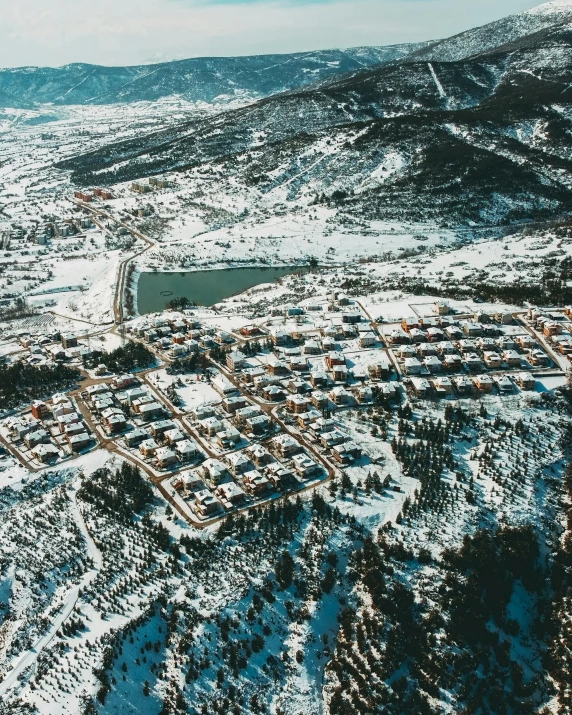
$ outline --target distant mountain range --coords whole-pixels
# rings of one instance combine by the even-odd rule
[[[0,107],[32,108],[40,104],[50,103],[57,105],[126,103],[140,101],[153,101],[175,95],[191,102],[210,102],[237,98],[256,99],[287,90],[296,89],[336,75],[358,71],[371,66],[387,64],[424,48],[431,43],[420,43],[378,47],[362,47],[345,50],[329,50],[281,55],[199,58],[130,67],[110,67],[82,64],[72,64],[58,68],[29,67],[0,70]]]
[[[390,63],[323,80],[308,87],[272,96],[244,107],[110,146],[60,164],[81,184],[108,183],[210,163],[262,193],[281,191],[287,200],[311,196],[340,205],[361,217],[416,220],[435,219],[446,225],[504,223],[532,217],[544,218],[572,211],[572,3],[561,0],[426,47]]]

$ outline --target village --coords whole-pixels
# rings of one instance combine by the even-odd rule
[[[345,432],[337,417],[345,410],[394,409],[407,401],[465,400],[493,394],[501,396],[539,389],[543,380],[564,380],[572,353],[571,308],[515,312],[482,309],[470,315],[452,300],[408,305],[410,313],[399,320],[374,320],[361,303],[338,290],[329,294],[275,310],[268,316],[233,328],[210,309],[169,310],[129,320],[123,327],[121,340],[139,343],[152,352],[156,365],[134,373],[112,374],[104,363],[92,364],[90,342],[75,334],[19,335],[20,352],[14,359],[76,365],[89,375],[83,387],[36,402],[0,422],[0,441],[30,471],[99,449],[106,449],[139,467],[185,520],[197,526],[210,524],[232,512],[313,487],[341,474],[348,466],[374,464],[377,457],[364,451],[358,435]]]

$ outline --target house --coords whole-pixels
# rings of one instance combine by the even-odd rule
[[[300,373],[308,371],[308,364],[304,358],[300,357],[294,357],[289,360],[288,365],[289,371],[296,372]]]
[[[192,440],[188,439],[184,439],[176,443],[174,447],[177,457],[182,462],[187,462],[198,456],[200,452],[196,443]]]
[[[445,339],[445,335],[443,331],[436,327],[431,327],[427,329],[427,337],[430,342],[439,342]]]
[[[82,421],[81,417],[78,413],[74,411],[74,412],[67,414],[61,416],[57,418],[57,422],[59,427],[59,430],[62,434],[65,430],[65,427],[71,424],[77,423]]]
[[[162,421],[155,422],[150,428],[151,433],[155,439],[162,439],[168,431],[172,430],[177,429],[177,425],[171,420],[160,420]]]
[[[461,376],[453,378],[453,383],[456,391],[459,396],[467,396],[472,394],[474,387],[473,381],[468,377],[464,376]]]
[[[42,420],[49,416],[49,409],[45,402],[37,400],[32,403],[31,410],[33,417],[39,420]]]
[[[440,372],[442,369],[442,364],[438,357],[434,356],[435,355],[431,355],[424,358],[423,362],[426,369],[427,370],[432,373]]]
[[[530,373],[526,372],[520,372],[513,376],[515,380],[520,389],[525,390],[534,390],[536,383],[534,376]]]
[[[440,342],[437,346],[437,352],[443,356],[449,354],[453,354],[457,353],[457,348],[450,340],[445,340]]]
[[[188,339],[184,341],[183,346],[185,348],[186,352],[191,354],[194,353],[198,353],[200,349],[200,343],[195,339]]]
[[[231,397],[224,397],[222,404],[226,412],[233,414],[238,410],[247,406],[248,403],[245,397],[241,396],[235,396]]]
[[[114,400],[110,397],[103,397],[95,400],[92,406],[93,411],[97,413],[102,413],[106,410],[114,406]]]
[[[502,362],[501,356],[498,353],[490,351],[485,351],[483,354],[483,361],[486,367],[490,369],[500,369]]]
[[[415,375],[419,374],[422,370],[422,364],[415,356],[410,358],[406,358],[403,363],[403,370],[406,375]]]
[[[490,337],[482,337],[476,340],[476,345],[480,350],[485,351],[496,351],[497,346],[495,340]]]
[[[450,325],[444,328],[444,332],[448,340],[455,342],[459,340],[463,337],[463,331],[456,325]]]
[[[188,437],[178,428],[177,427],[168,430],[163,434],[165,442],[171,445],[175,445],[178,442],[183,441]]]
[[[164,413],[164,409],[161,404],[153,400],[145,404],[140,405],[137,412],[140,416],[142,420],[147,422],[152,420],[163,415]]]
[[[378,380],[387,380],[391,373],[391,367],[387,356],[383,354],[374,365],[369,366],[368,370],[371,378]],[[407,357],[414,356],[414,352]]]
[[[330,351],[335,351],[336,347],[336,342],[334,337],[324,337],[322,340],[322,350],[327,353],[332,352]]]
[[[539,366],[545,366],[549,364],[549,360],[547,355],[541,350],[537,349],[529,350],[528,359],[531,364],[536,367]]]
[[[233,482],[230,482],[225,484],[221,484],[215,491],[215,493],[222,503],[227,508],[232,508],[232,506],[243,503],[246,499],[246,493],[240,486]]]
[[[140,443],[139,448],[140,452],[144,458],[149,458],[154,456],[155,452],[159,449],[159,445],[156,440],[151,438],[152,439],[147,439]]]
[[[258,467],[267,465],[275,460],[265,447],[259,444],[254,444],[249,447],[246,451],[249,456],[250,460]]]
[[[226,364],[229,370],[235,372],[241,369],[244,365],[246,357],[242,352],[238,351],[231,351],[227,356],[226,360]]]
[[[427,344],[420,344],[417,348],[417,353],[418,357],[423,358],[429,356],[436,356],[438,352],[437,346],[433,344]]]
[[[329,379],[326,373],[322,371],[316,371],[311,374],[310,379],[311,384],[316,388],[323,387],[327,387],[329,383]]]
[[[479,391],[484,393],[488,393],[492,392],[493,387],[494,383],[491,377],[487,375],[480,375],[475,377],[473,381],[475,385]]]
[[[453,380],[454,386],[456,391],[459,396],[467,396],[472,394],[474,386],[473,381],[468,377],[464,376],[454,377]]]
[[[54,445],[50,443],[46,444],[44,443],[40,443],[31,449],[32,456],[42,463],[49,463],[53,461],[59,457],[59,451]]]
[[[330,351],[326,357],[326,362],[328,369],[332,370],[333,366],[346,366],[346,362],[345,357],[343,353],[338,351]]]
[[[299,444],[294,438],[287,434],[280,434],[272,440],[273,448],[284,458],[290,457],[301,451],[301,448]]]
[[[480,356],[476,353],[468,353],[463,355],[463,359],[466,366],[471,372],[478,372],[482,367],[482,361]]]
[[[351,396],[349,392],[342,386],[338,386],[333,389],[329,394],[332,401],[336,406],[347,404],[350,400]]]
[[[310,433],[314,438],[318,438],[323,433],[330,432],[336,428],[334,419],[321,417],[312,424],[309,429]]]
[[[353,325],[357,324],[361,322],[361,313],[356,310],[349,310],[342,314],[342,323],[347,324]]]
[[[494,377],[494,380],[500,393],[505,394],[513,392],[514,388],[514,384],[508,375],[498,375]]]
[[[287,364],[282,361],[277,359],[273,359],[268,363],[267,368],[269,374],[276,377],[280,376],[284,376],[288,375],[290,371]]]
[[[126,446],[130,448],[134,447],[138,445],[149,437],[148,433],[142,429],[134,429],[125,435],[124,439]]]
[[[377,343],[377,339],[374,333],[370,332],[361,335],[359,339],[359,346],[362,348],[368,348],[375,347],[376,343]]]
[[[271,426],[271,422],[270,418],[266,415],[260,415],[251,417],[246,420],[246,426],[254,435],[258,435],[262,434],[268,430]]]
[[[171,448],[167,447],[159,447],[155,452],[155,457],[157,461],[158,467],[161,469],[165,469],[173,464],[177,461],[177,457],[175,452]]]
[[[62,347],[66,350],[78,346],[78,337],[70,333],[65,333],[61,335],[61,341]]]
[[[259,327],[255,325],[249,325],[243,326],[240,330],[241,335],[248,337],[254,337],[260,335],[261,331]]]
[[[314,340],[308,340],[305,344],[303,350],[305,355],[318,355],[322,352],[319,343]]]
[[[506,364],[511,367],[521,367],[521,357],[519,353],[514,350],[505,350],[503,353],[503,359]]]
[[[18,418],[9,418],[6,423],[12,439],[17,441],[22,439],[30,433],[40,429],[40,422],[34,418],[26,420]]]
[[[543,333],[546,337],[550,337],[562,334],[562,325],[556,322],[551,321],[545,323],[543,329]]]
[[[81,421],[76,423],[69,425],[65,427],[64,432],[66,438],[70,436],[79,434],[87,430]]]
[[[343,444],[332,447],[332,456],[339,464],[350,464],[361,457],[362,453],[361,449],[353,442],[347,442]]]
[[[196,408],[192,413],[193,418],[198,421],[204,420],[215,415],[215,411],[213,405],[203,405]]]
[[[236,477],[248,471],[252,468],[251,462],[245,454],[240,452],[235,452],[226,456],[226,461],[232,474]]]
[[[527,349],[532,349],[536,346],[536,342],[531,336],[527,334],[527,335],[516,336],[515,339],[516,344],[522,349],[526,350]]]
[[[335,365],[332,370],[332,377],[335,382],[342,382],[346,383],[348,379],[348,368],[344,365]]]
[[[363,386],[357,389],[356,398],[359,404],[365,404],[369,403],[373,401],[373,391],[371,387],[367,386]]]
[[[480,323],[472,321],[464,321],[461,325],[462,330],[464,334],[470,338],[474,338],[479,337],[483,335],[483,325]]]
[[[402,345],[406,343],[410,343],[411,339],[405,331],[400,328],[394,328],[387,336],[387,342],[393,345]]]
[[[295,414],[300,414],[305,412],[309,409],[310,401],[306,398],[300,395],[295,394],[295,395],[287,395],[286,405],[287,409]]]
[[[151,398],[149,401],[154,401],[154,397],[153,399],[144,388],[138,387],[134,387],[116,395],[117,399],[123,404],[134,407],[134,411],[137,411],[135,405],[143,404],[143,403],[138,402],[144,399]]]
[[[428,337],[424,331],[417,327],[410,329],[409,334],[411,341],[416,344],[422,343],[426,343],[428,341]]]
[[[443,355],[443,361],[442,363],[445,370],[452,372],[461,369],[462,365],[462,359],[460,354],[456,353],[448,354]]]
[[[47,348],[47,352],[50,358],[54,361],[62,361],[66,359],[66,354],[63,348],[59,346],[52,346]]]
[[[309,426],[315,421],[321,417],[321,413],[312,408],[305,413],[301,414],[297,416],[297,420],[298,426],[301,430],[306,431]]]
[[[305,479],[310,477],[320,471],[320,466],[305,454],[295,454],[292,460],[295,471],[301,478]]]
[[[268,478],[262,475],[256,470],[251,470],[245,474],[243,479],[245,487],[251,494],[257,495],[264,494],[271,489],[272,485]]]
[[[218,432],[216,435],[217,444],[224,449],[228,449],[239,443],[241,441],[242,437],[240,433],[235,427],[229,426],[228,428]]]
[[[218,375],[213,378],[211,385],[217,392],[223,396],[228,395],[236,391],[236,387],[228,380],[222,375]]]
[[[326,394],[319,390],[316,390],[311,393],[310,397],[311,401],[315,408],[320,409],[327,407],[329,401]]]
[[[225,477],[227,476],[228,472],[224,464],[220,460],[209,458],[203,464],[201,468],[201,472],[209,483],[213,486],[218,486]]]
[[[285,346],[289,343],[290,337],[287,331],[279,328],[273,328],[270,332],[270,337],[272,342],[274,346],[281,347]]]
[[[347,440],[346,435],[336,429],[331,430],[333,431],[322,432],[319,437],[320,444],[325,448],[330,448],[336,445],[341,444]]]
[[[441,376],[433,380],[433,387],[437,396],[440,397],[445,397],[449,395],[453,394],[453,386],[452,382],[450,378],[446,376]]]
[[[426,398],[430,394],[431,386],[429,382],[425,378],[413,377],[411,379],[411,385],[415,395],[421,398]]]
[[[234,420],[236,424],[240,425],[245,424],[247,419],[255,417],[262,415],[262,411],[258,407],[251,405],[237,409],[234,415]]]
[[[217,513],[222,507],[221,503],[213,495],[209,489],[203,489],[195,493],[195,509],[198,514],[203,517]]]
[[[217,417],[213,416],[200,421],[199,424],[199,430],[207,434],[211,437],[214,437],[219,432],[223,431],[223,424]]]
[[[304,380],[300,379],[291,379],[288,383],[288,388],[291,393],[300,394],[304,394],[308,393],[312,391],[312,385]]]
[[[279,462],[275,462],[267,466],[266,475],[271,484],[276,488],[280,489],[285,481],[293,478],[293,471]]]
[[[414,316],[409,316],[402,319],[401,326],[404,331],[408,332],[414,329],[419,328],[419,319]]]
[[[113,378],[111,382],[111,386],[113,390],[123,390],[137,384],[137,379],[132,375],[128,374],[124,374]]]
[[[88,433],[84,431],[78,434],[73,435],[68,438],[68,442],[72,452],[79,452],[87,447],[91,444],[92,439]]]
[[[448,315],[451,311],[450,305],[445,301],[438,300],[434,302],[434,312],[438,315]]]

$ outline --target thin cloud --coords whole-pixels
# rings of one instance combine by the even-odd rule
[[[20,0],[12,3],[0,3],[0,66],[9,67],[28,65],[56,66],[76,62],[110,65],[140,64],[152,57],[228,56],[267,53],[282,53],[336,47],[391,44],[443,37],[533,6],[531,0],[377,0],[120,0],[100,0],[90,3],[80,3],[75,0]]]

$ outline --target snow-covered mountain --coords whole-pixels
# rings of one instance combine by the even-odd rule
[[[320,196],[344,195],[346,207],[371,218],[436,218],[444,223],[503,222],[523,217],[556,215],[572,210],[572,163],[570,159],[572,78],[572,21],[561,21],[567,6],[557,3],[550,10],[514,16],[498,24],[496,49],[486,41],[477,55],[474,42],[466,59],[451,61],[421,60],[418,55],[387,65],[322,81],[311,87],[280,94],[206,120],[192,121],[130,141],[113,145],[61,165],[72,170],[78,183],[102,182],[111,182],[218,161],[238,179],[264,193],[286,189],[291,200]],[[539,16],[546,27],[528,21]],[[526,22],[533,31],[523,35]],[[556,25],[545,18],[559,18]]]
[[[124,103],[138,101],[154,101],[168,96],[177,95],[191,102],[210,102],[232,98],[258,98],[286,90],[298,88],[328,77],[398,60],[429,43],[380,47],[361,47],[344,50],[329,50],[281,55],[199,58],[130,67],[110,67],[82,64],[72,64],[58,68],[29,67],[0,70],[0,106],[26,108],[43,103],[52,103],[56,105]]]
[[[497,49],[504,45],[545,29],[552,28],[572,20],[572,0],[554,0],[527,11],[512,15],[495,22],[463,32],[450,38],[439,41],[421,49],[412,55],[411,60],[441,61],[446,62],[462,60],[489,51]]]

